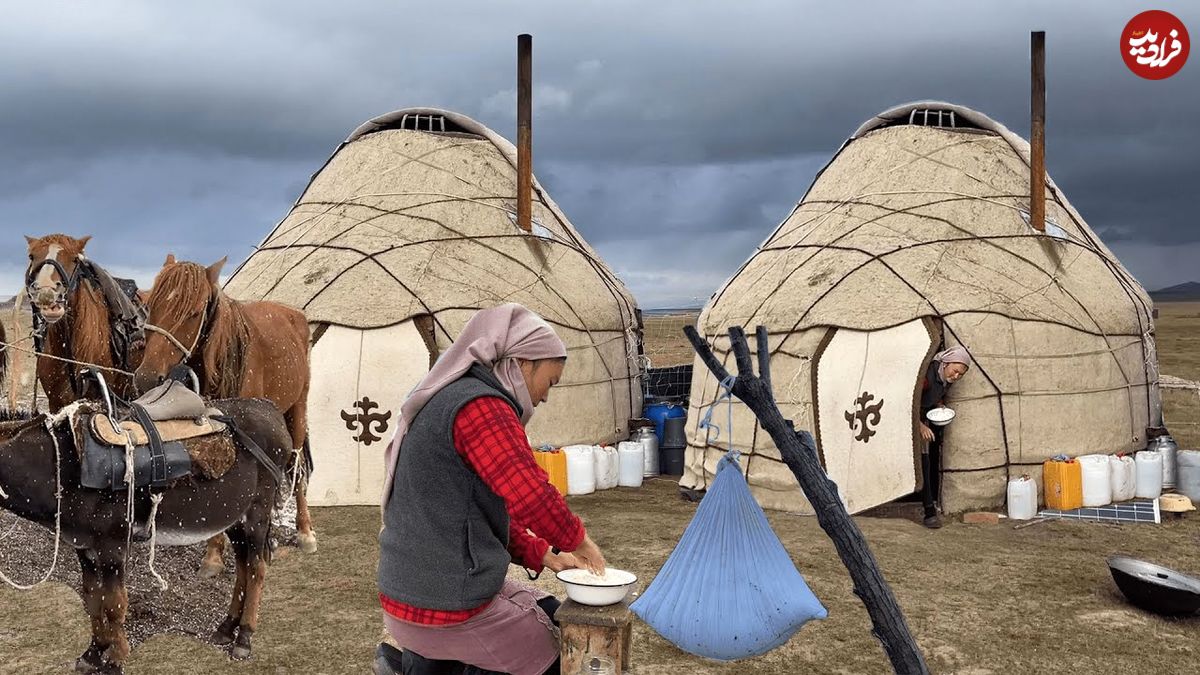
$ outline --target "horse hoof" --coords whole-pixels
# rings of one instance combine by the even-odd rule
[[[297,538],[298,546],[302,552],[308,554],[315,553],[318,548],[315,532],[310,532],[308,533],[298,533]]]
[[[251,654],[251,647],[249,646],[235,645],[231,651],[231,656],[233,660],[246,660],[250,658]]]
[[[215,630],[212,635],[211,640],[215,645],[221,646],[225,646],[234,642],[234,632],[237,627],[237,621],[227,617]]]
[[[102,667],[104,663],[100,650],[90,647],[76,660],[74,668],[77,672],[90,673]]]
[[[206,561],[202,564],[197,576],[203,579],[209,579],[214,578],[221,574],[224,570],[224,565],[221,563],[217,563]]]

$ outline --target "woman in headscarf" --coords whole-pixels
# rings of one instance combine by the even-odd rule
[[[923,480],[924,526],[935,529],[942,527],[942,522],[938,510],[938,499],[940,492],[940,479],[942,427],[931,427],[926,416],[931,409],[944,406],[947,390],[966,373],[970,365],[970,355],[963,346],[955,346],[936,354],[932,360],[923,379],[919,425],[924,447],[921,456]]]
[[[559,647],[551,619],[558,600],[535,588],[505,579],[510,561],[535,572],[581,567],[603,574],[605,563],[602,553],[534,460],[523,426],[562,375],[567,355],[565,346],[546,322],[521,305],[508,304],[477,312],[402,405],[396,432],[387,450],[378,582],[386,627],[404,652],[383,644],[377,653],[376,670],[407,673],[494,672],[528,675],[557,672]]]

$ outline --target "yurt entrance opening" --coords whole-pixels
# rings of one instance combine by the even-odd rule
[[[828,475],[839,487],[840,496],[850,513],[856,513],[917,493],[923,485],[920,455],[924,445],[918,424],[924,372],[942,339],[933,319],[923,318],[878,331],[862,331],[840,328],[828,329],[814,356],[813,399],[816,403],[814,434],[821,459]]]

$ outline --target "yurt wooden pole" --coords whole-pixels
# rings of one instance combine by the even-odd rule
[[[1033,31],[1031,35],[1031,178],[1031,224],[1039,232],[1045,232],[1045,31]]]
[[[532,39],[530,34],[520,34],[518,39],[517,131],[518,148],[517,214],[518,224],[525,232],[531,232],[532,170]]]
[[[791,421],[784,418],[775,400],[770,377],[770,355],[767,329],[759,325],[756,336],[758,347],[758,375],[756,375],[744,330],[737,325],[728,331],[737,366],[737,375],[731,390],[755,415],[761,427],[770,435],[784,462],[793,473],[815,512],[819,525],[831,539],[852,580],[854,592],[864,604],[872,621],[873,633],[880,641],[896,673],[917,675],[929,673],[921,651],[908,626],[899,604],[884,577],[864,536],[838,496],[837,487],[821,467],[811,433],[795,431]],[[703,362],[719,381],[724,381],[729,375],[708,344],[692,326],[685,326],[684,332]]]

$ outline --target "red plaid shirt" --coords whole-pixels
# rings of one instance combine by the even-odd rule
[[[564,499],[550,483],[547,475],[535,462],[523,428],[511,405],[497,397],[482,397],[469,402],[456,415],[453,430],[453,442],[460,457],[506,505],[510,519],[509,552],[514,561],[539,574],[543,568],[542,559],[552,544],[563,551],[574,551],[583,540],[585,531],[581,521],[569,509]],[[428,625],[445,625],[462,622],[483,611],[491,602],[466,610],[440,610],[415,607],[395,601],[380,594],[382,607],[393,617],[407,622]]]

